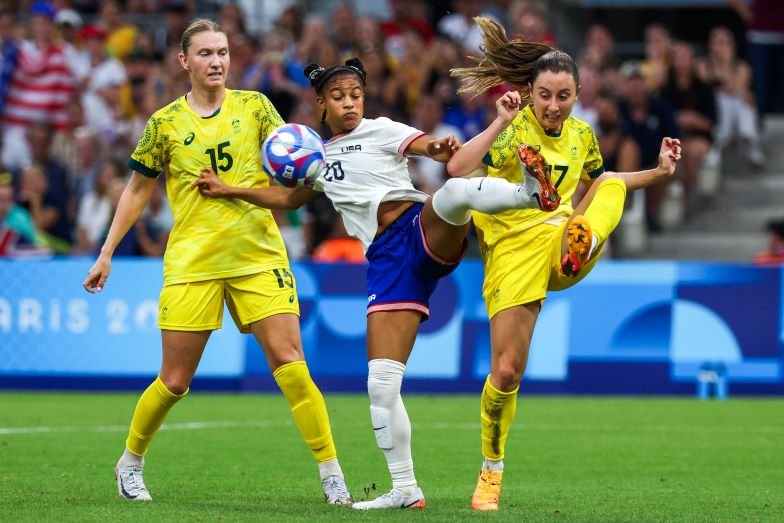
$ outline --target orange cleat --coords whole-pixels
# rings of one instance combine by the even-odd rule
[[[472,509],[483,511],[497,511],[499,508],[499,503],[502,475],[503,471],[491,471],[483,468],[479,473],[477,485],[472,497]]]
[[[531,197],[536,199],[541,210],[548,212],[554,211],[559,207],[561,199],[556,188],[552,182],[551,177],[551,168],[539,150],[524,143],[517,148],[518,157],[523,168],[523,173],[525,182],[524,186]]]
[[[588,261],[592,244],[593,237],[589,221],[583,215],[578,215],[573,218],[567,229],[567,242],[568,246],[567,251],[561,262],[561,272],[566,276],[572,278],[576,277]]]

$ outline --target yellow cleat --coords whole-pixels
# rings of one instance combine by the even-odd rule
[[[499,501],[503,471],[491,471],[486,469],[482,469],[479,474],[477,485],[472,498],[472,509],[477,510],[488,511],[493,510],[497,511],[499,507]]]

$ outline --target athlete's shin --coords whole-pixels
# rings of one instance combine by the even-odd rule
[[[306,363],[302,360],[282,365],[273,372],[273,376],[290,405],[296,423],[305,440],[319,463],[334,459],[337,455],[331,432],[326,406],[322,395],[310,376]]]
[[[489,375],[484,386],[481,398],[481,408],[482,452],[484,457],[490,460],[500,460],[504,458],[505,446],[510,429],[516,413],[516,402],[519,386],[509,392],[503,392],[492,386]]]
[[[527,208],[531,206],[530,200],[522,185],[514,184],[502,178],[480,177],[482,178],[451,178],[433,196],[433,207],[437,215],[448,223],[458,226],[466,224],[470,219],[472,209],[486,214],[494,214],[512,209]]]
[[[619,223],[623,213],[626,195],[626,184],[620,178],[612,177],[600,181],[594,196],[584,214],[585,218],[589,221],[591,229],[599,244],[603,243]]]
[[[178,395],[171,392],[158,377],[144,392],[137,403],[133,416],[129,433],[126,443],[127,450],[138,456],[144,456],[151,442],[172,406],[188,393],[187,389],[183,394]]]
[[[384,453],[392,479],[393,488],[403,489],[416,485],[411,450],[411,425],[400,394],[400,390],[405,369],[405,364],[393,360],[385,359],[374,359],[369,362],[368,391],[371,404],[370,409],[372,424],[377,443]]]

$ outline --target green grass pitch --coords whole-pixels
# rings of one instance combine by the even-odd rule
[[[118,498],[112,470],[121,450],[137,394],[0,393],[0,521],[365,521],[388,520],[441,521],[634,521],[689,522],[784,521],[784,400],[731,398],[725,402],[651,398],[519,397],[517,418],[507,447],[506,468],[499,513],[473,513],[469,503],[480,461],[478,396],[436,396],[408,395],[405,399],[413,425],[413,448],[417,477],[428,499],[426,510],[359,513],[347,508],[327,506],[323,501],[316,467],[293,422],[285,400],[279,395],[192,394],[174,408],[148,453],[144,478],[155,500],[151,503],[128,502]],[[326,395],[334,433],[346,479],[355,498],[375,497],[391,488],[385,462],[374,442],[365,395]]]

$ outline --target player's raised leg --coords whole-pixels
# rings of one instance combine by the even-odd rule
[[[188,393],[189,386],[209,337],[210,331],[194,332],[180,332],[163,330],[162,334],[163,348],[163,360],[159,376],[142,394],[135,409],[126,443],[126,448],[116,465],[115,472],[119,495],[129,500],[148,501],[152,499],[143,479],[144,457],[152,440],[172,407]]]

